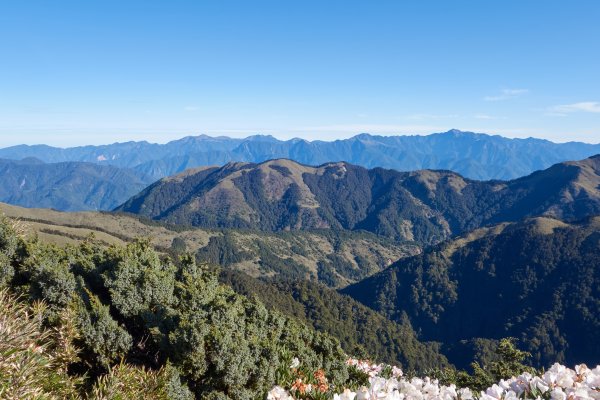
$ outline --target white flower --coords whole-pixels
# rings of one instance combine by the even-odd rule
[[[511,389],[512,380],[503,380],[502,378],[498,384],[502,389],[506,391]]]
[[[383,391],[386,385],[387,381],[385,378],[374,377],[369,379],[370,387],[369,393],[370,392],[372,396],[372,397],[378,393],[379,392]]]
[[[392,369],[392,376],[395,378],[399,378],[403,376],[403,373],[401,369],[395,366],[393,366]]]
[[[576,375],[575,371],[569,369],[562,365],[556,363],[544,374],[543,378],[550,386],[557,385],[564,388],[572,387],[575,382]]]
[[[442,386],[439,391],[439,395],[438,398],[440,398],[444,400],[452,400],[457,399],[458,395],[456,388],[456,387],[453,383],[452,385],[445,387],[447,386]]]
[[[518,400],[519,398],[515,392],[511,390],[508,390],[504,396],[504,400]]]
[[[593,370],[582,364],[571,369],[559,364],[555,364],[541,376],[535,376],[529,373],[525,373],[507,380],[501,380],[481,393],[477,400],[511,400],[530,399],[535,394],[538,400],[546,399],[551,400],[600,400],[600,365]],[[381,364],[372,364],[366,361],[350,359],[346,362],[369,375],[369,387],[363,387],[356,392],[346,389],[340,394],[334,394],[333,400],[474,400],[475,397],[469,388],[457,389],[455,385],[444,386],[439,384],[439,381],[428,377],[407,379],[403,377],[401,369]],[[268,400],[293,400],[290,394],[280,387],[275,387],[269,392]],[[380,376],[382,370],[392,370],[392,377],[387,379]],[[296,357],[292,363],[292,368],[299,366],[299,362]],[[307,385],[307,391],[313,389],[311,385]]]
[[[567,396],[565,392],[559,387],[555,387],[551,392],[551,399],[554,400],[566,400]]]
[[[460,388],[458,392],[459,395],[461,400],[473,400],[474,398],[472,393],[470,389],[468,388]]]
[[[294,369],[299,367],[298,366],[300,365],[300,362],[298,358],[296,357],[295,356],[292,360],[290,367],[290,369]]]
[[[592,400],[595,398],[591,396],[588,390],[584,388],[581,388],[571,393],[569,397],[573,396],[572,397],[578,400]]]
[[[596,368],[592,370],[587,374],[585,382],[587,386],[593,388],[600,389],[600,366],[597,366]]]
[[[482,392],[481,397],[480,395],[479,400],[497,400],[497,398],[489,395],[485,393]]]
[[[538,377],[534,377],[529,386],[533,389],[534,388],[544,393],[549,390],[549,387],[544,380]]]
[[[575,370],[578,375],[582,375],[585,374],[590,371],[588,367],[584,364],[580,364],[580,365],[575,366]]]
[[[345,389],[343,393],[341,395],[335,394],[334,396],[334,400],[354,400],[357,394],[349,389]]]
[[[490,397],[498,400],[502,399],[503,393],[504,393],[504,389],[495,383],[494,385],[486,390],[485,394]]]
[[[356,394],[356,400],[370,400],[369,390],[364,386],[360,388]]]
[[[388,400],[401,400],[404,398],[398,391],[394,391],[392,392],[380,394],[377,395],[377,399]]]
[[[268,393],[267,400],[293,400],[293,398],[286,390],[279,386],[276,386]]]

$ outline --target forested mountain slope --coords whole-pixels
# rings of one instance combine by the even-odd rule
[[[114,166],[80,162],[64,162],[47,164],[35,159],[30,158],[19,161],[0,159],[0,174],[2,181],[0,188],[0,201],[27,207],[52,208],[65,211],[92,210],[108,210],[115,207],[147,186],[151,182],[149,177],[131,170],[114,167]]]
[[[474,231],[463,237],[443,243],[428,250],[424,254],[401,260],[384,271],[342,290],[346,294],[398,321],[408,318],[423,340],[439,341],[451,348],[463,340],[471,341],[477,338],[494,339],[511,336],[519,338],[526,349],[531,352],[537,365],[549,365],[556,362],[597,364],[600,359],[600,347],[597,340],[600,329],[600,216],[576,223],[568,223],[548,218],[536,218],[514,223],[506,223]]]
[[[364,230],[398,240],[411,240],[428,245],[485,225],[506,221],[515,221],[525,217],[546,215],[563,219],[575,219],[600,213],[600,155],[576,162],[566,162],[512,181],[472,181],[453,172],[427,170],[403,172],[378,168],[370,170],[346,163],[333,163],[315,167],[305,166],[289,160],[272,160],[260,164],[234,163],[221,167],[200,168],[156,182],[117,209],[162,221],[208,228],[250,228],[268,231],[303,230],[326,228],[353,230]]]
[[[438,345],[434,343],[421,343],[408,320],[394,322],[351,298],[321,284],[304,280],[256,279],[237,271],[221,270],[220,281],[231,287],[238,293],[259,300],[269,309],[276,310],[322,332],[328,333],[339,340],[345,351],[356,356],[371,357],[381,362],[401,365],[408,370],[420,370],[447,365],[447,360],[440,354]]]

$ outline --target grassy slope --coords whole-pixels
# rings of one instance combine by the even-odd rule
[[[239,256],[232,260],[225,260],[213,257],[200,258],[201,261],[209,261],[220,264],[232,269],[243,271],[255,277],[281,274],[288,277],[301,275],[301,277],[321,280],[331,286],[342,287],[381,270],[402,257],[419,253],[419,247],[409,243],[399,244],[367,233],[337,232],[328,231],[267,233],[243,230],[210,230],[180,227],[175,229],[155,223],[147,223],[133,216],[93,212],[79,212],[67,213],[46,209],[28,209],[0,203],[0,211],[10,217],[22,220],[28,231],[39,235],[43,240],[60,244],[75,243],[85,239],[93,233],[96,239],[105,244],[122,244],[139,237],[149,237],[153,245],[164,251],[170,249],[174,239],[179,238],[184,240],[188,252],[197,253],[199,249],[212,247],[221,252],[223,246],[217,238],[227,237],[229,250]]]

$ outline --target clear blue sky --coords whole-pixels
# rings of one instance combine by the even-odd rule
[[[557,141],[600,142],[600,1],[507,1],[384,1],[307,1],[206,1],[150,0],[54,1],[0,0],[0,147],[20,143],[47,143],[61,146],[143,139],[160,142],[194,134],[245,136],[256,133],[271,134],[279,138],[336,139],[364,132],[379,134],[424,134],[454,128],[501,134],[511,137],[542,137]]]

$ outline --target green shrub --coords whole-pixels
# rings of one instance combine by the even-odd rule
[[[0,215],[0,288],[6,286],[12,279],[14,275],[14,269],[12,265],[14,257],[18,247],[19,239],[16,228],[15,223],[4,216]]]
[[[183,256],[175,266],[169,259],[162,259],[147,241],[139,240],[125,246],[103,247],[91,238],[80,245],[61,248],[35,240],[26,241],[19,257],[12,257],[10,264],[14,269],[14,275],[10,280],[14,290],[28,296],[28,300],[42,300],[49,306],[37,320],[49,328],[60,326],[62,313],[69,312],[76,330],[77,343],[81,348],[80,361],[67,363],[64,369],[86,375],[86,388],[92,388],[91,398],[130,398],[131,393],[143,393],[143,397],[160,399],[167,395],[166,383],[181,398],[186,398],[186,387],[190,388],[197,398],[262,398],[276,380],[276,371],[288,362],[282,354],[286,352],[302,355],[304,364],[312,368],[324,368],[332,380],[342,383],[348,376],[344,353],[335,339],[316,332],[276,312],[268,311],[261,303],[247,298],[220,284],[215,273],[202,265],[197,265],[191,256]],[[4,234],[3,249],[10,248],[10,255],[15,254],[14,234],[6,223],[0,222]],[[170,361],[169,374],[163,372]],[[134,365],[144,365],[145,369],[139,369]]]
[[[107,368],[115,362],[123,360],[132,345],[132,340],[131,336],[124,327],[120,326],[111,316],[109,306],[102,304],[98,297],[92,294],[84,288],[81,289],[82,296],[76,304],[77,323],[85,346],[87,358],[86,361],[95,367],[100,367]]]

